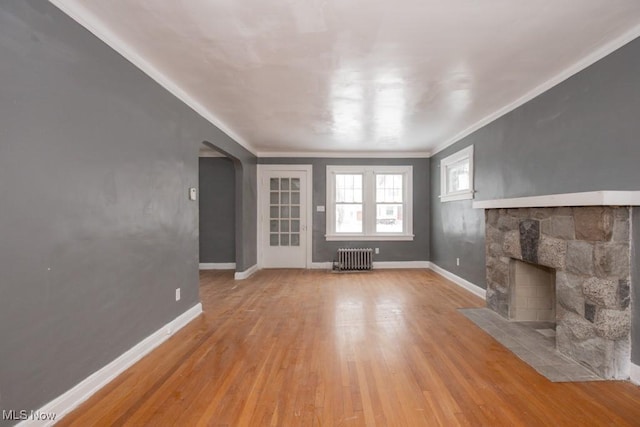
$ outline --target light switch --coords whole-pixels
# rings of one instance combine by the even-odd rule
[[[193,201],[197,200],[197,189],[195,188],[190,188],[189,191],[189,199]]]
[[[325,206],[317,206],[317,212],[325,212]]]

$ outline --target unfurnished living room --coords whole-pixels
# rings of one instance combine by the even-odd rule
[[[640,2],[632,0],[503,1],[365,0],[192,0],[188,1],[4,0],[0,8],[0,426],[566,426],[640,426],[640,70]]]

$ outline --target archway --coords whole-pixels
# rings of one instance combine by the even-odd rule
[[[254,263],[248,262],[244,257],[249,255],[245,253],[246,244],[244,235],[247,227],[245,217],[245,191],[247,191],[244,184],[245,178],[245,169],[241,161],[233,155],[212,143],[203,140],[202,146],[212,152],[216,152],[220,154],[219,158],[223,158],[232,163],[234,172],[233,199],[234,222],[233,227],[234,233],[235,270],[236,270],[235,279],[241,279],[247,277],[252,273],[255,268]],[[220,247],[226,242],[218,242],[212,247]],[[226,203],[231,203],[227,199]]]

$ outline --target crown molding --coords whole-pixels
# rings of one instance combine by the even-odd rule
[[[317,158],[321,157],[332,158],[337,157],[360,158],[427,158],[443,150],[476,131],[529,101],[591,65],[640,36],[640,24],[634,27],[612,40],[512,102],[481,119],[438,146],[430,152],[281,152],[259,151],[229,128],[207,108],[145,58],[76,0],[48,0],[54,5],[116,51],[168,91],[255,156],[260,157],[300,157]]]
[[[514,110],[557,85],[612,53],[640,36],[640,23],[618,37],[610,41],[560,72],[554,76],[523,95],[517,99],[483,118],[437,147],[432,151],[432,155],[436,154],[506,114]]]
[[[248,151],[257,156],[255,148],[229,128],[207,108],[149,61],[137,52],[135,48],[121,38],[98,18],[76,1],[54,0],[48,0],[55,6],[82,26],[146,74],[157,83],[208,121]]]
[[[365,151],[351,152],[340,152],[336,151],[322,152],[313,152],[293,151],[279,152],[264,151],[256,153],[259,158],[428,158],[432,155],[428,152],[369,152]]]

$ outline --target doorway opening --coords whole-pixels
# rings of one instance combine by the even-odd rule
[[[236,171],[233,159],[210,145],[204,143],[199,151],[199,262],[200,270],[236,270]]]

